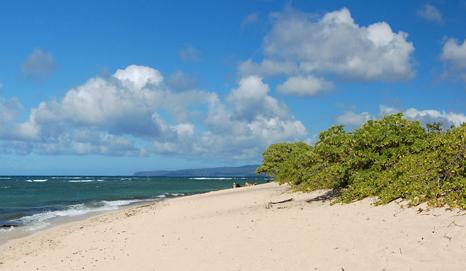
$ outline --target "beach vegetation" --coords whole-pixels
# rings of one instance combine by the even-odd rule
[[[312,191],[322,189],[331,189],[338,192],[335,202],[348,203],[370,197],[376,197],[376,204],[385,204],[398,199],[405,199],[411,206],[426,202],[431,206],[447,206],[466,209],[466,124],[444,129],[441,123],[433,123],[422,126],[420,122],[407,119],[400,113],[386,116],[378,120],[370,120],[360,127],[352,131],[346,131],[342,125],[334,126],[320,133],[318,140],[311,145],[302,142],[273,144],[263,153],[263,162],[258,168],[256,172],[270,176],[279,184],[289,184],[293,189],[301,191]]]

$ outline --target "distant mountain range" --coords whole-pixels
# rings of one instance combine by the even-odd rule
[[[138,176],[143,176],[166,177],[234,177],[245,177],[256,176],[256,169],[259,165],[244,165],[246,166],[234,167],[227,167],[205,168],[193,169],[171,170],[167,170],[147,171],[137,172],[133,175]]]

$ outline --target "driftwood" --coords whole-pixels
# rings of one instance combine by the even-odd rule
[[[266,205],[266,209],[270,209],[274,204],[280,204],[293,201],[293,198],[289,198],[289,199],[282,200],[280,201],[272,202],[268,202]]]
[[[273,202],[268,202],[271,204],[279,204],[289,202],[293,200],[293,198],[288,198],[290,199],[286,199],[281,201]]]

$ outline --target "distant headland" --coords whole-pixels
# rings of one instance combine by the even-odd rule
[[[133,175],[138,176],[143,176],[166,177],[233,177],[245,177],[256,176],[256,170],[259,165],[243,165],[245,166],[233,167],[225,167],[205,168],[193,169],[171,170],[165,170],[145,171],[137,172]]]

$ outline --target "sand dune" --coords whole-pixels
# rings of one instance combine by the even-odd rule
[[[378,207],[370,206],[370,199],[347,205],[333,205],[319,200],[309,201],[323,193],[289,193],[286,188],[272,183],[253,187],[227,190],[167,200],[162,202],[132,208],[55,227],[24,238],[12,241],[0,247],[0,270],[16,271],[45,270],[139,270],[143,271],[164,270],[329,270],[466,270],[466,213],[455,210],[435,209],[418,213],[418,208],[402,208],[396,203]],[[276,204],[267,203],[290,199],[294,200]]]

